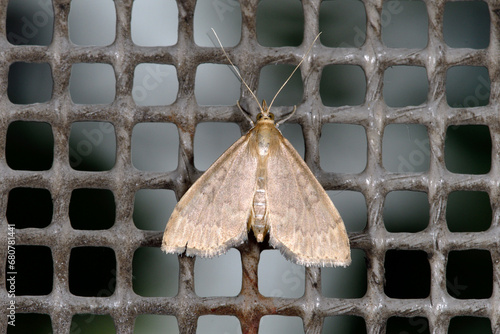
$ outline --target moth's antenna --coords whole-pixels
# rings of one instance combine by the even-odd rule
[[[311,44],[307,51],[299,63],[284,83],[277,92],[271,102],[268,107],[268,110],[270,110],[273,103],[276,98],[281,91],[291,78],[296,71],[298,69],[305,59],[307,55],[308,55],[314,44],[319,37],[321,33],[321,31],[315,38]]]
[[[263,112],[264,112],[260,103],[258,99],[250,88],[240,74],[238,70],[231,60],[228,56],[217,34],[213,28],[211,28],[225,56],[233,68],[234,70],[245,86],[257,102],[262,113]]]

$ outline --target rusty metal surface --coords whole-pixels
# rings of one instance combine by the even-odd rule
[[[500,143],[500,1],[487,0],[491,22],[490,45],[485,49],[452,49],[445,45],[442,30],[445,1],[424,0],[429,16],[429,43],[425,49],[388,49],[381,41],[381,20],[382,0],[365,0],[367,20],[367,41],[359,48],[329,48],[318,44],[313,48],[311,59],[304,62],[301,72],[304,84],[304,100],[291,120],[302,125],[306,147],[306,161],[326,189],[357,190],[365,196],[368,208],[368,224],[362,232],[350,233],[351,247],[365,250],[367,260],[367,291],[364,297],[355,299],[327,298],[321,295],[321,269],[306,269],[305,295],[297,299],[265,297],[258,292],[257,269],[261,249],[254,240],[241,247],[243,270],[242,291],[237,297],[198,297],[194,291],[194,259],[181,258],[178,296],[149,298],[136,295],[132,288],[132,254],[140,246],[160,246],[162,234],[136,229],[132,220],[134,193],[140,189],[173,189],[180,197],[200,172],[194,169],[193,144],[195,127],[200,120],[236,122],[245,130],[249,128],[236,106],[220,107],[198,106],[194,98],[195,68],[202,62],[227,63],[219,49],[195,46],[193,36],[194,0],[178,1],[179,19],[178,43],[172,46],[149,48],[134,45],[130,39],[132,0],[115,0],[117,19],[115,43],[105,47],[84,47],[71,44],[68,37],[69,0],[54,0],[54,36],[50,46],[15,46],[7,42],[5,28],[7,0],[0,0],[0,147],[5,148],[7,127],[14,120],[44,121],[52,126],[54,137],[54,164],[48,171],[22,171],[9,169],[4,153],[0,156],[1,194],[0,245],[6,245],[7,225],[5,216],[8,191],[19,186],[49,189],[54,202],[54,215],[51,225],[42,229],[28,228],[17,231],[17,245],[46,245],[51,249],[54,266],[53,291],[47,296],[17,296],[18,312],[50,314],[54,333],[70,333],[72,315],[79,313],[109,314],[114,320],[117,333],[132,333],[136,316],[140,314],[168,314],[176,316],[181,333],[194,333],[198,317],[205,314],[234,315],[239,318],[243,333],[257,333],[260,317],[269,314],[301,316],[306,333],[320,333],[325,316],[345,314],[361,316],[365,320],[368,334],[385,332],[387,319],[392,316],[427,317],[431,333],[447,333],[450,318],[459,315],[489,317],[493,333],[500,332]],[[318,32],[319,0],[303,2],[305,16],[304,41],[299,47],[267,48],[257,44],[255,16],[258,0],[242,1],[242,35],[240,44],[226,50],[247,78],[251,87],[256,87],[260,70],[264,65],[278,63],[297,64]],[[105,246],[114,250],[117,262],[116,289],[112,296],[104,298],[74,296],[68,290],[68,265],[71,248],[83,245]],[[117,137],[117,158],[115,166],[107,172],[81,172],[69,166],[68,140],[71,123],[78,120],[106,121],[113,123]],[[362,125],[366,130],[368,146],[367,168],[360,174],[337,174],[324,172],[319,165],[319,141],[321,125],[330,122]],[[172,122],[178,126],[180,136],[179,165],[175,171],[167,173],[137,171],[131,164],[131,138],[133,126],[141,122]],[[382,165],[382,136],[385,125],[394,123],[415,123],[427,126],[430,142],[430,169],[424,173],[395,173],[386,171]],[[464,124],[488,125],[492,140],[492,164],[490,173],[479,175],[454,174],[447,171],[444,160],[444,143],[447,126]],[[490,298],[461,300],[453,298],[447,293],[445,275],[447,256],[451,250],[481,249],[490,251],[493,265],[493,292]],[[388,249],[424,250],[428,255],[431,274],[431,296],[421,299],[392,299],[384,293],[384,256]],[[116,220],[112,228],[100,231],[73,230],[69,224],[68,206],[71,190],[77,187],[110,189],[114,194],[116,203]],[[367,75],[366,103],[353,107],[325,107],[319,96],[319,79],[323,66],[336,63],[359,65]],[[430,207],[430,225],[419,233],[388,233],[382,221],[383,200],[389,191],[402,189],[428,192]],[[74,105],[69,96],[69,80],[71,64],[80,62],[112,64],[116,78],[116,99],[111,105]],[[139,63],[175,64],[179,81],[179,92],[176,102],[168,106],[136,107],[131,95],[134,69]],[[50,63],[54,82],[53,95],[48,104],[16,105],[9,102],[6,89],[9,65],[16,61]],[[453,190],[475,190],[487,192],[492,202],[493,220],[490,228],[483,232],[450,233],[446,225],[445,216],[447,195]],[[426,67],[429,83],[428,102],[416,107],[388,108],[383,101],[381,88],[384,69],[394,65],[417,65]],[[487,106],[453,109],[445,102],[445,71],[452,65],[478,65],[487,67],[491,82],[490,102]],[[0,248],[0,306],[4,311],[8,304],[5,283],[6,248]],[[287,108],[275,107],[277,116],[288,112]],[[0,321],[0,332],[7,333],[7,323]],[[250,97],[243,91],[243,102]]]

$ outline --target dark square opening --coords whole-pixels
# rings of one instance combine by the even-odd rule
[[[163,253],[159,248],[141,247],[134,254],[132,265],[133,275],[133,289],[136,294],[147,297],[171,297],[176,295],[178,291],[179,264],[177,255]]]
[[[366,92],[366,77],[363,70],[360,66],[354,65],[334,64],[325,66],[323,69],[320,82],[320,94],[323,104],[327,106],[340,106],[349,105],[351,106],[364,104]]]
[[[267,47],[298,46],[302,43],[304,30],[304,19],[303,6],[300,1],[274,0],[263,0],[258,3],[256,23],[257,37],[258,43]]]
[[[453,48],[469,48],[478,49],[487,48],[489,44],[490,30],[490,19],[488,5],[485,1],[458,1],[454,2],[446,2],[444,9],[443,24],[443,30],[444,40],[446,44]]]
[[[51,127],[48,123],[24,121],[14,121],[9,126],[7,130],[6,141],[6,160],[9,167],[15,170],[32,170],[36,171],[47,170],[52,167],[53,160],[54,140]]]
[[[325,317],[322,332],[322,334],[341,333],[350,333],[363,334],[367,333],[366,325],[365,320],[359,316],[343,315],[333,316]]]
[[[10,324],[7,327],[7,334],[15,334],[38,333],[54,333],[52,326],[50,317],[48,314],[26,313],[16,313],[15,316],[14,326]],[[8,317],[6,321],[11,321]]]
[[[85,314],[76,314],[72,317],[71,328],[71,333],[116,333],[113,318],[109,315]]]
[[[69,140],[69,162],[71,167],[76,170],[89,171],[106,171],[112,169],[115,164],[116,158],[116,139],[114,127],[110,122],[76,122],[72,124]]]
[[[410,318],[404,317],[390,317],[387,322],[387,326],[386,331],[387,334],[423,334],[430,333],[429,324],[427,318],[421,317],[414,317]]]
[[[15,104],[27,104],[42,103],[50,101],[52,95],[53,83],[52,75],[50,65],[46,63],[38,63],[16,62],[9,66],[7,94],[10,101]]]
[[[179,330],[176,316],[170,315],[159,315],[147,314],[143,314],[136,317],[134,328],[134,333],[159,333],[178,334]]]
[[[71,100],[76,104],[110,104],[114,101],[116,92],[116,80],[114,70],[110,64],[98,63],[77,63],[72,65],[70,81],[70,92]]]
[[[395,66],[391,66],[385,70],[383,78],[383,98],[388,107],[395,107],[416,106],[425,103],[427,99],[429,84],[425,68],[418,66],[408,66],[399,65]]]
[[[107,189],[91,189],[84,188],[73,190],[71,196],[69,207],[69,216],[72,228],[79,230],[95,230],[108,229],[114,225],[116,213],[116,206],[113,193]]]
[[[174,209],[177,202],[175,194],[172,190],[164,189],[142,189],[136,192],[134,200],[134,207],[133,218],[135,226],[140,229],[147,230],[164,231],[167,222]]]
[[[286,64],[277,64],[275,65],[268,65],[263,67],[260,73],[257,96],[261,99],[265,99],[268,104],[270,104],[275,95],[296,67],[296,65]],[[294,104],[295,106],[302,102],[304,91],[300,68],[294,73],[294,74],[277,97],[272,106],[290,106],[290,112],[292,112]]]
[[[464,316],[458,316],[451,319],[448,329],[448,333],[453,334],[492,334],[491,322],[489,318],[478,317]]]
[[[448,254],[448,258],[446,270],[447,288],[448,293],[453,297],[459,299],[481,299],[490,298],[492,294],[493,284],[493,266],[490,253],[486,250],[475,250],[452,251]]]
[[[492,218],[492,209],[488,193],[479,191],[455,191],[449,194],[446,210],[446,219],[448,227],[451,232],[478,232],[485,231],[491,226]]]
[[[428,42],[428,15],[426,5],[423,1],[407,0],[399,0],[397,1],[384,1],[381,15],[382,35],[382,39],[385,45],[392,48],[416,48],[421,49],[426,47]]]
[[[328,123],[323,126],[319,143],[320,159],[321,168],[328,172],[343,173],[360,173],[366,168],[367,160],[367,154],[368,146],[365,128],[359,125],[347,124],[340,124]]]
[[[367,290],[367,279],[366,256],[365,251],[358,249],[351,249],[351,255],[352,263],[347,268],[339,267],[334,268],[326,267],[321,269],[321,280],[322,284],[321,289],[322,296],[333,298],[360,298],[364,296]]]
[[[428,132],[426,126],[418,124],[389,124],[384,129],[382,149],[383,165],[388,171],[402,173],[424,172],[428,171],[430,164],[430,148]]]
[[[384,222],[386,229],[390,232],[418,232],[423,230],[429,225],[429,211],[430,207],[427,194],[422,192],[410,191],[392,191],[387,194],[383,211]]]
[[[53,34],[53,23],[54,13],[51,1],[27,0],[9,0],[7,7],[6,28],[7,39],[11,44],[18,45],[48,45],[51,43]]]
[[[428,297],[430,292],[430,268],[427,253],[423,251],[397,250],[387,250],[385,257],[385,282],[384,291],[387,296],[391,298],[412,299]]]
[[[491,85],[488,69],[486,67],[474,66],[452,66],[447,71],[445,84],[446,88],[446,97],[448,105],[454,108],[470,108],[474,107],[485,106],[489,104],[490,97]]]
[[[53,204],[50,192],[46,189],[28,188],[19,187],[21,188],[14,188],[9,192],[6,216],[9,224],[14,224],[16,229],[31,228],[42,228],[46,227],[51,223],[53,214]]]
[[[51,251],[49,247],[43,246],[15,245],[15,250],[9,247],[5,269],[6,281],[5,283],[8,294],[13,289],[16,296],[31,295],[46,295],[50,294],[53,288],[53,263]],[[14,262],[10,262],[13,258]]]
[[[337,47],[356,48],[360,47],[365,43],[366,37],[366,11],[363,2],[359,1],[343,0],[336,0],[332,1],[322,1],[320,6],[319,19],[319,31],[321,31],[320,39],[322,44],[329,47]]]
[[[114,251],[112,249],[103,247],[76,247],[71,249],[69,264],[69,289],[71,293],[78,296],[92,297],[109,297],[114,293],[116,284],[116,260]]]
[[[452,173],[467,174],[485,174],[489,172],[491,168],[492,143],[489,128],[485,125],[463,125],[459,126],[451,126],[447,129],[445,142],[444,155],[446,168]]]

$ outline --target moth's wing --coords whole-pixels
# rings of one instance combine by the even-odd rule
[[[247,239],[248,231],[247,226],[255,190],[257,163],[256,156],[251,154],[248,143],[252,133],[248,133],[231,146],[192,186],[181,199],[176,206],[166,226],[161,249],[167,253],[184,253],[192,256],[211,257],[226,252],[229,248],[241,244]]]
[[[327,194],[298,153],[286,139],[280,135],[281,140],[277,141],[274,153],[269,155],[268,160],[267,204],[270,229],[270,244],[281,251],[287,258],[296,263],[307,266],[347,266],[351,263],[349,241],[343,221]]]

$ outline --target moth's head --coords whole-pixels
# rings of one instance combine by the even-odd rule
[[[260,121],[269,120],[274,122],[274,114],[270,112],[266,102],[264,99],[261,106],[261,111],[257,116],[257,121]]]

